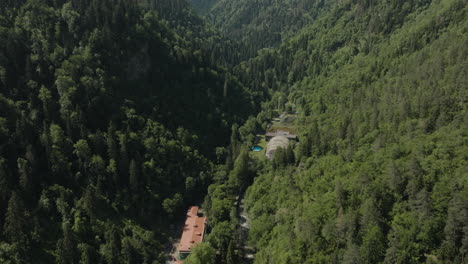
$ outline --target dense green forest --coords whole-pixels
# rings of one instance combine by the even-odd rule
[[[189,0],[9,0],[0,2],[0,263],[155,263],[166,263],[188,206],[197,204],[203,207],[209,220],[205,241],[195,247],[185,264],[298,263],[468,263],[468,7],[465,0],[339,0]],[[299,142],[276,152],[272,161],[249,150],[282,112],[294,113]],[[249,228],[241,227],[241,214],[248,215]],[[253,253],[253,260],[244,257]]]
[[[263,48],[276,47],[282,42],[292,37],[296,34],[305,26],[312,23],[317,18],[319,14],[329,9],[335,1],[313,0],[283,0],[279,1],[267,0],[239,0],[235,1],[229,0],[190,0],[196,8],[197,11],[218,28],[227,36],[235,40],[239,40],[244,44],[243,54],[248,57],[253,57],[257,55],[257,51]]]
[[[242,126],[231,144],[246,143],[251,146],[253,136],[264,131],[268,119],[287,109],[296,109],[299,113],[295,125],[299,133],[299,142],[293,149],[277,153],[271,162],[241,153],[234,165],[234,169],[209,188],[207,202],[216,223],[214,230],[231,228],[231,241],[241,245],[245,243],[235,230],[239,220],[231,204],[255,177],[254,184],[247,189],[246,205],[251,225],[246,245],[256,250],[254,263],[465,263],[468,259],[468,133],[468,30],[466,1],[449,0],[445,1],[330,1],[306,25],[294,24],[295,17],[284,16],[291,20],[282,24],[276,15],[289,11],[287,5],[297,1],[250,1],[251,5],[270,4],[267,8],[247,8],[238,1],[228,1],[214,6],[209,16],[216,16],[225,27],[227,36],[243,36],[248,43],[261,33],[252,33],[274,23],[281,26],[301,28],[298,34],[288,38],[289,28],[280,29],[282,42],[276,47],[259,50],[257,56],[236,66],[234,70],[242,82],[256,91],[268,90],[271,98],[264,103],[261,112]],[[227,263],[235,263],[228,256],[229,242],[226,238],[223,248]],[[272,44],[257,42],[257,48]],[[231,29],[231,21],[241,21]],[[272,15],[262,18],[267,9]],[[235,178],[245,180],[236,183]],[[317,4],[321,1],[308,1]]]
[[[169,225],[181,218],[188,205],[202,200],[211,178],[217,147],[228,145],[232,123],[241,123],[258,108],[251,102],[259,96],[251,92],[223,67],[236,59],[229,50],[234,45],[209,28],[180,0],[180,7],[173,1],[142,2],[117,0],[99,1],[32,0],[28,1],[2,1],[0,19],[0,263],[164,263],[167,257]]]

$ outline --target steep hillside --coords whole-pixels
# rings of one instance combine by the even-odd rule
[[[169,226],[182,215],[188,205],[202,200],[207,186],[211,180],[212,160],[215,156],[215,147],[228,144],[231,124],[242,121],[256,108],[252,103],[254,95],[217,63],[224,64],[220,51],[210,47],[219,44],[215,33],[203,26],[203,22],[179,6],[166,7],[174,1],[155,1],[147,3],[115,0],[101,1],[65,1],[32,0],[2,2],[0,16],[0,263],[166,263]]]
[[[187,206],[200,203],[209,220],[204,242],[197,245],[185,263],[228,264],[259,263],[445,263],[452,264],[465,263],[468,258],[468,29],[466,0],[332,0],[191,0],[201,19],[185,0],[24,0],[0,2],[0,263],[108,263],[165,263]],[[263,134],[279,125],[272,121],[284,112],[293,117],[287,127],[298,134],[299,141],[278,149],[270,161],[260,152],[251,153],[252,145],[267,145]]]
[[[194,8],[198,13],[202,15],[206,15],[210,12],[213,7],[218,1],[219,0],[193,0],[189,1]]]
[[[212,23],[231,39],[240,40],[245,46],[244,53],[250,57],[256,56],[259,49],[272,47],[276,47],[283,41],[288,39],[296,34],[305,26],[313,22],[319,14],[330,7],[335,1],[311,0],[283,0],[279,1],[267,0],[259,0],[255,1],[243,0],[238,1],[224,0],[218,0],[209,11],[205,11],[207,19]],[[197,6],[205,6],[206,1],[200,0],[191,0]]]
[[[468,155],[468,92],[467,7],[464,0],[444,1],[348,1],[332,2],[295,36],[283,42],[279,47],[260,50],[258,56],[239,64],[235,70],[241,81],[253,89],[271,94],[271,99],[263,104],[263,111],[232,132],[230,154],[225,165],[216,173],[214,185],[210,186],[205,206],[210,214],[213,231],[207,241],[216,248],[226,263],[239,263],[249,248],[255,250],[254,263],[463,263],[467,253]],[[255,143],[256,134],[264,132],[270,120],[282,111],[298,111],[295,127],[299,134],[299,143],[292,148],[277,152],[271,162],[243,150]],[[239,226],[239,206],[233,207],[247,188],[245,207],[250,228],[247,243]],[[273,6],[286,7],[288,3],[276,2],[269,7],[249,8],[250,14],[262,24],[277,17],[273,15],[261,20],[259,14]],[[225,5],[236,5],[236,1],[226,1]],[[231,252],[239,252],[236,260]],[[255,0],[251,5],[262,3]]]
[[[465,1],[452,0],[448,1],[404,1],[380,2],[344,1],[322,15],[298,35],[278,48],[263,52],[259,57],[242,64],[239,71],[248,73],[243,80],[250,80],[253,86],[265,89],[272,88],[274,95],[264,114],[270,115],[280,102],[283,109],[288,105],[298,110],[300,114],[297,125],[301,131],[300,141],[295,150],[295,162],[277,155],[272,163],[268,163],[247,192],[247,206],[252,225],[249,236],[250,245],[256,248],[255,263],[384,263],[463,263],[467,253],[468,167],[467,129],[468,119],[467,7]]]

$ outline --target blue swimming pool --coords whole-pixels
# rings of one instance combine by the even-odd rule
[[[251,148],[253,149],[252,150],[255,152],[260,152],[263,148],[259,146],[255,146]]]

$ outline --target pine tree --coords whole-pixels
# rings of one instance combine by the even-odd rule
[[[78,158],[80,166],[83,172],[86,172],[86,170],[89,160],[91,157],[91,151],[87,141],[83,139],[82,139],[78,141],[77,141],[74,146],[74,152],[73,152]]]
[[[295,157],[293,149],[291,145],[289,145],[286,150],[286,158],[287,164],[294,164],[295,162]]]
[[[11,197],[8,203],[8,207],[5,219],[4,230],[4,234],[7,239],[12,243],[16,243],[20,245],[28,244],[28,237],[27,232],[29,229],[26,218],[24,206],[22,200],[16,192],[13,192]]]
[[[237,264],[238,262],[237,256],[235,251],[234,244],[233,240],[231,240],[228,247],[226,257],[226,264]]]
[[[119,157],[118,155],[118,151],[117,146],[115,139],[115,133],[116,131],[114,123],[111,121],[109,124],[107,132],[107,152],[109,159],[113,159],[113,160],[117,161]]]
[[[364,235],[362,244],[360,250],[362,258],[362,263],[370,264],[373,263],[378,263],[382,261],[385,254],[386,242],[385,244],[386,239],[383,233],[379,227],[375,225],[371,225],[373,226],[368,227],[365,235]]]
[[[138,262],[137,263],[136,253],[134,248],[129,238],[124,238],[122,244],[122,251],[123,263],[126,264],[137,264]]]
[[[17,193],[13,192],[11,197],[8,203],[8,207],[5,219],[4,230],[4,235],[7,240],[13,245],[13,254],[15,263],[23,264],[30,263],[30,246],[29,227],[23,203],[21,199]]]
[[[120,183],[123,184],[127,184],[128,182],[129,165],[129,161],[127,147],[127,137],[125,134],[121,134],[120,136],[119,134],[120,152],[120,156],[119,165],[120,175],[120,179],[126,182]]]
[[[43,111],[46,119],[50,119],[51,115],[51,110],[52,98],[53,98],[51,93],[45,86],[41,86],[39,93],[39,98],[42,102],[43,106]]]
[[[8,196],[10,192],[9,183],[9,176],[7,172],[6,166],[6,162],[4,159],[0,157],[0,203],[7,202]],[[3,210],[0,211],[3,212]]]
[[[239,190],[241,190],[248,186],[248,185],[250,181],[249,177],[250,175],[248,166],[249,158],[248,152],[244,149],[242,149],[234,164],[234,167],[229,177],[229,184]]]
[[[24,193],[26,196],[26,201],[32,194],[32,186],[31,173],[31,169],[27,160],[20,158],[17,159],[17,160],[19,176],[19,182],[21,189]]]
[[[104,254],[104,257],[107,263],[110,264],[119,263],[120,261],[121,243],[120,236],[118,232],[116,227],[113,225],[107,230],[106,235],[106,242]]]
[[[78,245],[78,248],[81,252],[80,257],[79,264],[91,264],[96,263],[93,252],[93,248],[89,245],[84,243],[82,243]]]
[[[139,174],[137,165],[135,160],[133,158],[130,163],[129,174],[129,183],[131,191],[136,194],[138,192],[139,186]]]
[[[88,186],[85,191],[82,198],[82,202],[85,210],[92,220],[96,217],[97,209],[97,203],[96,190],[92,185],[88,185]]]
[[[69,229],[68,223],[64,223],[63,226],[63,238],[58,240],[57,242],[56,249],[56,263],[59,264],[73,264],[77,262],[77,254],[76,249],[77,247],[73,232]]]

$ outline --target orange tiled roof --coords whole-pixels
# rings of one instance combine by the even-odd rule
[[[198,217],[198,213],[199,207],[197,206],[193,206],[188,209],[187,216],[183,232],[178,248],[179,252],[188,252],[192,249],[195,244],[200,243],[203,239],[205,228],[206,217]]]

